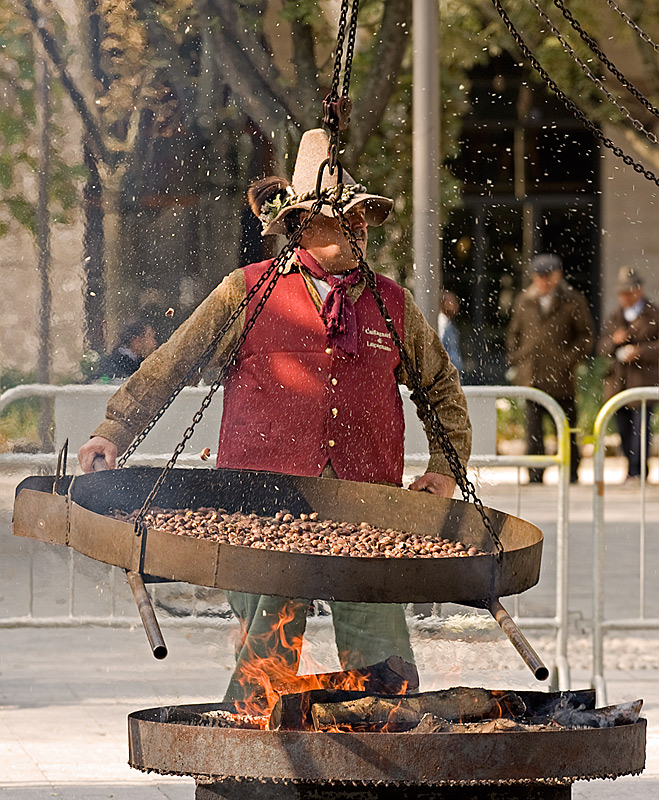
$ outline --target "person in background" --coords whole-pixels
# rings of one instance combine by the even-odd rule
[[[563,280],[562,259],[556,254],[538,254],[530,262],[531,284],[515,298],[506,340],[511,380],[517,385],[534,387],[547,393],[559,403],[564,411],[571,429],[571,456],[570,479],[572,483],[577,482],[580,457],[575,435],[576,421],[576,367],[590,355],[594,341],[594,325],[585,297]],[[543,419],[548,413],[539,403],[526,402],[527,453],[535,455],[544,454]],[[540,468],[529,469],[529,482],[542,483],[544,470]]]
[[[617,287],[619,306],[605,323],[598,342],[597,353],[609,359],[608,367],[604,378],[605,400],[624,390],[645,386],[655,386],[659,384],[659,308],[646,297],[642,277],[635,268],[623,267],[619,273]],[[639,401],[619,408],[615,413],[622,449],[628,463],[627,480],[637,480],[641,475],[641,449],[642,407]],[[646,404],[646,454],[650,453],[652,404]],[[647,461],[644,469],[647,476]]]
[[[111,353],[101,359],[92,376],[92,380],[111,381],[123,381],[137,371],[143,360],[158,348],[154,329],[149,322],[138,320],[129,323],[122,328],[119,334],[118,343]]]
[[[452,292],[445,290],[441,292],[440,303],[440,309],[438,317],[438,332],[440,339],[446,350],[451,361],[462,376],[462,358],[460,346],[460,335],[456,325],[453,321],[459,312],[460,305],[457,296]]]

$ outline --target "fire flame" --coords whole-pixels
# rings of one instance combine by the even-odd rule
[[[291,600],[284,602],[270,630],[258,637],[243,634],[243,647],[235,675],[244,695],[244,699],[235,701],[236,711],[253,716],[269,715],[281,695],[324,689],[358,691],[364,691],[369,681],[368,669],[356,669],[344,672],[322,673],[320,666],[310,657],[312,667],[320,672],[298,676],[298,671],[304,635],[292,633],[288,627],[299,612],[299,601]],[[403,681],[399,693],[404,694],[407,690],[407,684]],[[341,654],[340,663],[346,663],[348,654]],[[257,655],[256,650],[267,653],[265,657]]]

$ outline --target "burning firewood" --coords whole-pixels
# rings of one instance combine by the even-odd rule
[[[558,710],[554,716],[555,721],[563,727],[574,728],[600,728],[635,723],[639,717],[643,702],[641,699],[617,705],[604,707],[599,709],[573,709],[567,708]]]
[[[394,655],[381,662],[371,665],[355,669],[331,673],[321,673],[314,676],[318,680],[318,685],[326,689],[345,689],[349,687],[359,687],[359,690],[373,694],[396,695],[409,692],[417,689],[419,685],[419,675],[416,665],[407,662],[399,656]]]
[[[546,728],[546,726],[526,724],[504,717],[470,723],[453,723],[430,714],[425,714],[418,725],[409,732],[416,734],[452,733],[487,733],[537,730]]]
[[[575,707],[569,703],[563,704],[557,703],[554,710],[554,715],[548,717],[540,716],[522,720],[515,720],[505,717],[477,722],[452,722],[432,714],[425,714],[417,726],[409,731],[418,734],[445,733],[495,733],[499,732],[552,730],[582,728],[598,728],[635,723],[639,717],[643,700],[630,702],[598,709],[586,709],[582,707]]]
[[[317,702],[312,705],[311,712],[314,729],[321,730],[349,728],[354,730],[373,731],[381,730],[394,731],[410,730],[418,724],[426,713],[442,719],[466,722],[505,716],[511,718],[520,717],[526,712],[526,706],[519,696],[513,692],[495,691],[463,687],[453,689],[425,693],[413,696],[389,697],[368,696],[340,702]]]
[[[268,728],[275,730],[295,730],[312,729],[313,725],[310,714],[311,706],[315,703],[343,701],[371,695],[400,695],[417,689],[419,685],[419,678],[416,666],[405,661],[399,656],[394,655],[379,663],[357,669],[333,673],[325,673],[312,676],[301,676],[299,681],[312,680],[315,685],[323,688],[294,693],[283,693],[272,710]],[[360,687],[359,692],[345,687]]]
[[[182,706],[160,708],[160,722],[173,723],[206,727],[218,727],[239,728],[255,730],[267,728],[267,718],[263,716],[255,716],[226,709],[211,709],[204,711],[200,711]]]

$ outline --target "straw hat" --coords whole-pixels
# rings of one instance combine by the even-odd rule
[[[249,196],[252,209],[263,225],[262,235],[286,234],[285,217],[296,209],[310,210],[316,199],[316,189],[319,169],[328,156],[329,140],[324,129],[314,129],[305,132],[301,138],[291,184],[282,179],[270,179],[271,190],[258,197],[250,190]],[[393,205],[393,201],[385,197],[369,193],[364,185],[358,184],[344,169],[342,183],[343,187],[340,199],[344,213],[362,202],[365,207],[368,225],[381,225],[387,217]],[[332,176],[326,166],[322,176],[321,191],[337,187],[339,169],[335,169]],[[326,216],[333,217],[331,206],[323,205],[321,212]]]

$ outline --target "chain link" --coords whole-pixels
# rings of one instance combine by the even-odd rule
[[[655,51],[659,53],[659,45],[655,43],[649,35],[644,31],[640,27],[626,12],[618,7],[614,0],[606,0],[607,4],[618,13],[627,24],[645,41],[652,46]]]
[[[329,158],[329,173],[333,175],[338,161],[339,151],[339,135],[341,130],[345,130],[348,126],[351,103],[349,99],[349,89],[354,52],[360,0],[353,0],[350,9],[350,22],[348,23],[349,0],[342,0],[338,29],[334,68],[331,88],[329,93],[323,102],[323,120],[330,133],[330,140],[328,152]],[[346,34],[347,40],[341,99],[338,93]]]
[[[499,0],[491,0],[494,6],[521,51],[546,84],[573,115],[584,124],[599,141],[636,172],[659,186],[659,178],[651,171],[628,155],[610,139],[604,135],[600,129],[567,97],[541,66],[530,49],[526,44],[503,8]]]
[[[376,275],[365,261],[355,235],[337,198],[331,203],[333,212],[339,223],[362,273],[393,341],[397,348],[412,389],[411,396],[417,407],[422,420],[430,429],[432,437],[440,446],[466,502],[471,499],[479,514],[494,544],[498,562],[503,558],[504,550],[500,538],[486,512],[482,502],[478,497],[473,483],[471,482],[445,427],[432,403],[427,389],[423,386],[422,377],[406,350],[377,286]]]
[[[356,36],[357,22],[360,0],[353,0],[348,35],[344,73],[342,89],[342,95],[348,97],[350,83]]]
[[[563,0],[553,0],[554,5],[558,8],[573,28],[592,51],[609,70],[612,74],[616,76],[622,85],[646,108],[655,116],[659,117],[659,111],[625,76],[606,55],[599,47],[595,41],[581,26],[568,9],[564,7]]]
[[[341,66],[343,58],[343,49],[345,40],[347,24],[347,19],[349,4],[349,0],[342,0],[337,35],[337,39],[334,68],[332,82],[330,92],[330,96],[333,100],[338,98],[338,94],[341,70]]]
[[[542,9],[537,0],[529,0],[539,14],[562,45],[564,49],[581,68],[585,75],[603,91],[611,103],[617,107],[622,113],[628,119],[635,129],[642,133],[654,144],[659,144],[659,141],[653,132],[647,130],[641,121],[635,118],[627,108],[622,104],[618,100],[606,87],[602,81],[592,72],[588,66],[579,56],[565,39],[556,27],[547,13]]]

